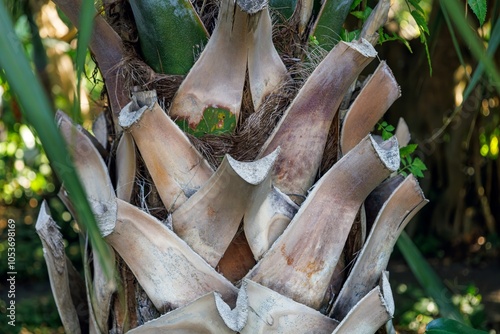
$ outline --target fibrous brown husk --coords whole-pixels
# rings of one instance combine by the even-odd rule
[[[253,112],[248,111],[252,104],[250,99],[244,97],[242,105],[242,122],[237,128],[234,134],[216,135],[206,135],[200,138],[189,136],[193,144],[205,157],[214,168],[219,165],[221,160],[225,154],[229,154],[237,160],[242,161],[251,161],[255,159],[263,144],[271,133],[282,115],[297,92],[297,84],[292,80],[276,90],[267,97],[262,105],[257,111]]]
[[[120,72],[125,78],[125,85],[124,89],[130,92],[137,90],[156,90],[158,97],[159,104],[163,107],[168,107],[180,85],[184,77],[180,75],[169,75],[156,73],[145,63],[138,56],[133,49],[129,48],[127,51],[127,55],[118,66]]]

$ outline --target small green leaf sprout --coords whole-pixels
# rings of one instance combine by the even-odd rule
[[[423,172],[428,169],[423,161],[418,157],[413,157],[412,154],[414,154],[419,145],[415,144],[407,144],[409,145],[400,148],[399,153],[400,151],[401,166],[398,171],[398,173],[406,177],[411,173],[418,178],[423,178],[424,176]],[[381,136],[383,140],[387,140],[394,135],[395,127],[385,121],[383,121],[377,125],[377,130],[382,132]]]

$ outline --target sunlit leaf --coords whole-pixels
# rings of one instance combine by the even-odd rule
[[[404,158],[411,154],[415,151],[418,146],[417,144],[410,144],[408,145],[400,148],[400,157],[403,158]]]
[[[412,6],[419,12],[423,14],[425,13],[425,12],[419,4],[422,1],[420,0],[408,0],[408,1],[411,5]]]
[[[421,170],[417,168],[413,165],[409,168],[411,172],[415,177],[423,178],[424,176]]]
[[[423,11],[420,9],[416,9],[418,10],[413,10],[412,9],[411,14],[417,24],[418,28],[420,32],[420,40],[423,45],[424,43],[424,46],[428,63],[429,67],[430,74],[432,77],[432,66],[428,43],[426,36],[426,34],[429,35],[429,31],[426,20],[425,20],[424,16],[422,16]]]
[[[481,27],[483,25],[485,20],[487,8],[487,1],[485,0],[468,0],[468,3],[470,7],[478,19],[480,23]]]
[[[412,16],[415,20],[421,31],[421,33],[424,32],[428,34],[429,34],[429,30],[425,19],[422,15],[421,13],[416,10],[412,10],[411,13]]]
[[[363,21],[364,21],[368,18],[372,11],[372,8],[368,7],[367,7],[362,11],[352,11],[351,14],[357,18]]]
[[[350,10],[352,11],[363,1],[361,0],[354,0],[352,4],[351,5]]]
[[[341,39],[344,41],[350,42],[354,40],[359,38],[360,32],[360,30],[358,29],[352,31],[348,31],[344,29],[342,30]]]
[[[383,33],[383,28],[380,28],[378,34],[379,32],[379,43],[382,44],[385,42],[392,41],[398,41],[404,44],[410,53],[414,53],[413,52],[410,45],[408,41],[394,32],[390,35],[384,32]]]
[[[387,125],[385,128],[385,130],[389,132],[393,132],[395,129],[396,128],[392,125]]]
[[[420,158],[416,157],[413,161],[413,165],[420,170],[423,171],[427,170],[427,168],[423,161]]]

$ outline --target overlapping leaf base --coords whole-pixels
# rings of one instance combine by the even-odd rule
[[[104,133],[96,133],[101,143],[62,114],[58,116],[59,127],[71,151],[103,237],[113,250],[116,270],[112,277],[106,277],[96,255],[85,245],[85,280],[83,296],[89,311],[82,315],[70,293],[72,268],[65,259],[58,232],[44,207],[36,225],[43,243],[56,303],[67,332],[116,333],[373,333],[390,321],[395,308],[385,270],[396,239],[414,214],[427,202],[415,178],[395,175],[400,163],[398,139],[407,142],[409,134],[403,125],[397,135],[385,141],[369,132],[401,92],[390,70],[383,61],[344,115],[336,113],[363,70],[377,55],[371,43],[364,39],[336,45],[309,76],[265,142],[257,144],[259,153],[254,161],[240,161],[228,154],[213,168],[177,124],[181,119],[188,127],[207,129],[203,115],[207,108],[224,108],[235,121],[241,120],[240,109],[244,95],[249,94],[256,114],[269,107],[268,96],[279,91],[290,77],[272,42],[272,26],[267,6],[261,1],[245,1],[240,4],[222,0],[218,24],[207,46],[181,85],[168,110],[163,109],[155,91],[134,91],[130,100],[114,113],[114,145],[106,145],[106,127],[99,127]],[[151,215],[135,198],[145,169],[154,185],[164,214]],[[336,161],[324,175],[318,175],[324,155],[333,155]],[[353,267],[346,271],[344,262],[359,252]],[[104,145],[112,154],[102,155]],[[376,31],[371,20],[370,37]],[[325,149],[336,145],[334,154]]]

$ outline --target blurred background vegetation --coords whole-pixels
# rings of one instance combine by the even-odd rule
[[[437,1],[427,0],[417,1],[425,14],[428,33],[422,29],[411,14],[410,0],[392,0],[390,18],[384,29],[388,39],[397,39],[378,46],[379,58],[387,60],[402,88],[402,96],[389,111],[385,121],[396,125],[400,116],[410,125],[414,142],[419,144],[419,156],[428,167],[421,184],[430,202],[406,229],[408,233],[451,291],[448,298],[476,328],[500,334],[500,240],[498,236],[500,216],[500,165],[498,160],[500,133],[500,102],[498,91],[487,76],[482,77],[464,101],[464,92],[478,63],[466,43],[457,32]],[[66,252],[76,266],[82,268],[76,223],[56,195],[60,185],[54,175],[39,140],[23,118],[17,101],[0,69],[0,274],[0,290],[6,295],[6,228],[8,219],[16,220],[16,234],[17,304],[17,322],[23,324],[23,333],[63,333],[62,327],[51,294],[41,244],[34,230],[39,204],[45,198],[65,237]],[[56,110],[72,111],[76,87],[74,63],[76,51],[76,30],[52,2],[42,0],[2,1],[10,7],[16,31],[33,66]],[[423,332],[426,323],[439,316],[439,307],[417,282],[397,250],[390,263],[391,281],[396,297],[395,325],[401,332]],[[88,53],[81,95],[79,120],[87,130],[102,109],[102,79],[92,59]],[[486,48],[492,39],[491,31],[500,14],[500,3],[489,0],[483,24],[464,2],[463,9],[468,19],[468,29],[477,32]],[[0,324],[0,332],[8,333],[5,319]],[[6,304],[3,298],[0,304],[0,313],[5,313]]]

